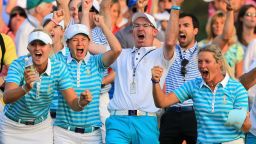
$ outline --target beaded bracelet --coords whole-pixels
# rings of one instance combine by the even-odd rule
[[[179,6],[172,6],[171,9],[174,10],[181,10],[181,7]]]

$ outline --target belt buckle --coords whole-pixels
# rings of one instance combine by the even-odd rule
[[[81,133],[81,134],[85,133],[85,129],[83,128],[76,127],[74,131],[77,133]]]
[[[128,110],[128,115],[131,116],[137,116],[137,110]]]
[[[182,111],[182,107],[177,107],[177,112],[181,112]]]
[[[26,125],[34,125],[35,123],[35,121],[24,121],[23,123]]]

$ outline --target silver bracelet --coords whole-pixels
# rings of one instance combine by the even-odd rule
[[[21,87],[24,92],[27,93],[28,93],[28,91],[25,86],[26,85],[22,85]]]
[[[83,109],[85,108],[82,106],[81,107],[80,100],[80,96],[77,101],[78,107],[79,107]]]

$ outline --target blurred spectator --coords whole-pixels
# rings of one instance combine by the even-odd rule
[[[243,45],[245,53],[246,51],[247,47],[250,42],[256,38],[256,7],[253,5],[246,5],[242,6],[238,14],[238,17],[236,23],[237,35],[239,42]]]
[[[79,5],[81,4],[81,0],[70,0],[69,7],[70,14],[71,18],[71,22],[70,23],[72,24],[79,23],[78,10]]]
[[[41,23],[44,17],[52,11],[53,6],[52,4],[53,0],[27,0],[27,5],[28,13],[29,13],[27,18],[22,24],[18,30],[16,34],[15,41],[17,54],[18,56],[22,56],[28,54],[27,46],[28,38],[29,33],[33,31],[33,29],[37,28],[37,27],[41,26]]]
[[[9,18],[8,28],[9,28],[6,34],[10,36],[14,39],[15,39],[15,36],[19,28],[25,20],[27,17],[27,15],[25,11],[22,7],[18,6],[17,6],[13,8],[10,13],[10,20]]]
[[[121,14],[121,10],[120,3],[119,4],[118,0],[112,0],[111,9],[111,16],[112,28],[112,32],[115,33],[120,30],[120,27],[118,25],[118,20]]]

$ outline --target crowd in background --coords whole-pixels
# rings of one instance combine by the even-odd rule
[[[58,144],[79,143],[126,143],[139,144],[156,143],[167,144],[222,143],[229,142],[234,144],[239,143],[256,144],[256,86],[254,86],[256,79],[256,8],[256,0],[201,0],[200,2],[208,4],[208,19],[205,29],[207,36],[203,40],[197,41],[201,19],[196,18],[194,13],[186,13],[182,8],[185,0],[0,0],[0,34],[1,59],[0,86],[1,91],[0,112],[0,144],[22,143],[26,144],[38,142],[43,144],[54,143]],[[243,124],[238,130],[233,127],[223,126],[231,109],[242,109],[246,111]],[[210,63],[212,55],[217,64],[213,67]],[[208,95],[203,100],[199,95]],[[220,63],[220,70],[216,65]],[[195,88],[203,90],[198,92]]]

